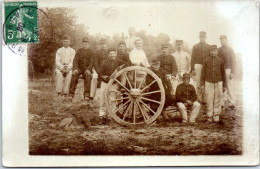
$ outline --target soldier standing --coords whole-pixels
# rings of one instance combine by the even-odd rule
[[[218,49],[218,54],[224,61],[224,65],[226,77],[227,87],[227,95],[228,105],[230,109],[235,109],[235,98],[233,88],[233,79],[235,75],[235,68],[236,60],[234,52],[232,48],[228,46],[227,45],[227,39],[226,35],[221,35],[220,37],[220,41],[222,46]]]
[[[168,50],[168,45],[166,44],[162,44],[161,48],[162,50],[162,55],[161,55],[157,57],[160,62],[160,68],[166,72],[168,80],[169,79],[172,83],[173,79],[176,79],[177,69],[176,61],[175,60],[173,56],[171,55],[169,55]],[[173,84],[172,85],[173,87]],[[175,94],[175,91],[174,92]]]
[[[70,97],[73,98],[74,96],[78,81],[79,75],[80,77],[81,73],[84,79],[84,91],[83,96],[85,100],[89,101],[90,93],[91,74],[92,69],[93,65],[93,57],[94,53],[89,47],[89,42],[88,38],[84,37],[82,40],[83,47],[77,50],[73,63],[73,73],[70,88]]]
[[[225,75],[224,64],[222,59],[218,57],[217,46],[215,45],[211,45],[209,49],[210,49],[210,57],[204,61],[201,74],[201,87],[203,90],[205,85],[205,96],[207,107],[206,106],[206,111],[208,119],[207,122],[219,122],[219,115],[221,114],[222,98],[222,94],[223,86],[225,90],[226,84],[226,80]]]
[[[195,88],[197,92],[198,98],[198,100],[204,103],[204,98],[203,93],[205,92],[201,90],[200,87],[201,72],[202,68],[203,62],[206,58],[209,58],[209,47],[210,45],[205,42],[206,38],[206,32],[202,31],[199,34],[199,36],[200,42],[193,46],[192,52],[191,63],[191,67],[192,75],[196,77],[195,78],[196,83]]]

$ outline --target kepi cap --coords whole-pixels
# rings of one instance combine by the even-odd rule
[[[108,48],[108,53],[112,51],[115,51],[116,53],[116,49],[112,47],[110,48]]]
[[[123,45],[127,45],[126,44],[124,41],[120,41],[119,44],[119,46],[123,44]]]
[[[82,42],[89,42],[89,41],[87,37],[83,37],[82,40]]]
[[[186,78],[190,78],[190,74],[188,73],[184,73],[183,75],[183,79]]]
[[[225,35],[220,35],[220,38],[218,39],[227,39],[227,36]]]
[[[160,60],[157,58],[156,58],[152,60],[152,65],[156,65],[160,64]]]
[[[161,45],[161,49],[168,48],[168,44],[164,43]]]
[[[105,38],[101,38],[100,40],[100,44],[106,44],[106,39]]]
[[[63,40],[70,40],[70,37],[67,35],[66,34],[63,38]]]
[[[183,40],[176,40],[176,44],[183,44]]]
[[[209,50],[217,49],[217,45],[210,45],[209,48]]]

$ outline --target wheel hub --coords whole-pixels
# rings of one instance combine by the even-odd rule
[[[136,88],[130,90],[130,95],[134,98],[136,98],[141,95],[141,90],[139,89],[134,89]]]

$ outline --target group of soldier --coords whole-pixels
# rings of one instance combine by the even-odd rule
[[[66,35],[63,40],[63,47],[59,49],[56,54],[56,68],[57,78],[56,91],[59,97],[67,95],[69,99],[73,99],[80,75],[82,75],[84,82],[84,91],[83,96],[85,100],[91,103],[96,95],[97,88],[100,88],[99,101],[100,99],[100,115],[102,119],[106,119],[107,113],[104,104],[105,96],[104,92],[107,86],[109,80],[114,73],[119,70],[128,66],[140,66],[150,68],[161,80],[166,92],[166,98],[165,107],[176,104],[182,116],[182,123],[195,123],[200,110],[201,104],[206,104],[207,123],[215,122],[219,123],[219,116],[224,105],[224,90],[227,94],[227,99],[229,109],[235,109],[233,86],[233,80],[235,73],[235,57],[233,49],[227,45],[227,39],[226,35],[220,35],[220,41],[222,46],[218,48],[216,45],[210,45],[206,43],[206,32],[202,31],[199,34],[200,42],[193,46],[191,57],[187,52],[183,51],[183,40],[175,40],[176,51],[170,55],[168,49],[168,44],[161,44],[162,54],[154,59],[149,63],[145,52],[142,48],[143,42],[141,38],[135,36],[135,30],[132,26],[129,30],[129,38],[124,41],[120,41],[117,48],[107,48],[107,40],[102,38],[99,43],[100,49],[95,52],[89,48],[89,39],[85,37],[82,40],[82,47],[76,51],[69,47],[70,43],[70,38]],[[190,110],[190,114],[188,118],[187,110]]]

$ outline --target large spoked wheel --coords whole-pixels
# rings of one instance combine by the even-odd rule
[[[132,66],[123,69],[116,73],[115,77],[109,81],[105,93],[106,103],[106,107],[109,114],[115,121],[122,125],[131,126],[146,124],[150,124],[155,121],[162,111],[164,106],[165,100],[165,91],[161,79],[152,71],[150,69],[138,66]]]

